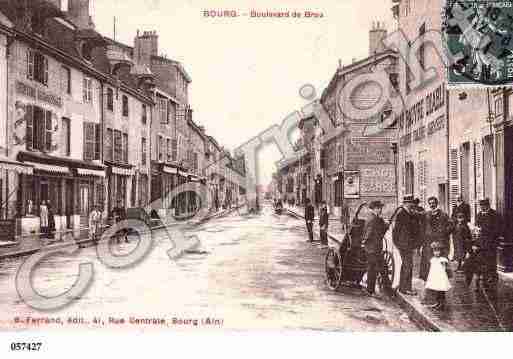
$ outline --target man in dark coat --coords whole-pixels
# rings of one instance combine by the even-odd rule
[[[406,196],[403,200],[403,204],[396,215],[394,227],[392,233],[392,240],[399,251],[401,256],[402,264],[400,274],[400,278],[399,291],[404,294],[409,295],[416,295],[416,292],[412,288],[413,254],[418,238],[418,219],[413,207],[415,206],[413,196]]]
[[[490,208],[490,203],[488,199],[479,200],[480,210],[476,218],[476,225],[479,229],[479,251],[483,268],[483,279],[485,285],[495,284],[498,278],[497,271],[497,247],[499,238],[502,234],[502,220],[495,210]]]
[[[443,210],[438,207],[438,200],[435,196],[428,199],[428,204],[430,208],[427,212],[425,218],[425,236],[422,248],[422,254],[419,275],[419,277],[426,282],[429,271],[430,261],[433,255],[432,243],[436,242],[442,247],[442,255],[446,257],[448,254],[450,246],[449,237],[452,231],[453,225],[448,215]]]
[[[305,220],[308,233],[309,237],[309,242],[313,242],[313,223],[315,215],[314,212],[314,207],[311,203],[310,199],[307,198],[305,201],[306,204],[305,209]]]
[[[319,210],[319,219],[320,237],[321,245],[326,246],[328,245],[327,230],[328,232],[329,218],[326,202],[322,200],[321,205],[321,206]]]
[[[388,228],[388,224],[382,219],[382,209],[385,205],[379,201],[372,201],[369,205],[371,216],[365,225],[363,233],[362,246],[365,249],[367,257],[367,293],[371,296],[375,296],[375,287],[377,272],[380,272],[385,287],[390,289],[391,285],[388,275],[387,270],[383,261],[383,238]]]
[[[465,222],[468,223],[470,222],[471,214],[471,209],[469,204],[465,203],[465,202],[462,196],[461,195],[457,197],[456,204],[452,207],[451,217],[455,222],[456,218],[456,214],[459,213],[463,213],[463,214],[465,218]]]

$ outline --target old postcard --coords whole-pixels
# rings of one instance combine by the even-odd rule
[[[225,332],[229,330],[282,330],[334,332],[509,331],[513,329],[513,126],[508,112],[513,108],[512,61],[513,1],[413,0],[236,1],[170,0],[0,0],[0,141],[0,330],[4,332],[69,333],[91,330],[102,332]],[[39,351],[44,343],[12,341],[10,351]]]

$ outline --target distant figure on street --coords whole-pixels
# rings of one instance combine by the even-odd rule
[[[313,242],[313,223],[315,216],[314,209],[314,207],[311,203],[310,199],[306,198],[305,215],[305,220],[309,238],[308,242]]]
[[[98,241],[98,238],[100,230],[101,218],[101,214],[98,208],[98,206],[93,206],[93,210],[91,212],[89,216],[89,235],[90,239],[96,242]]]
[[[451,217],[455,222],[457,213],[463,213],[465,220],[466,223],[469,223],[471,218],[471,209],[469,204],[465,203],[465,202],[462,196],[461,195],[457,197],[456,203],[453,207],[452,210]]]
[[[495,210],[491,209],[489,199],[479,200],[480,210],[476,218],[476,226],[478,227],[479,237],[479,251],[483,266],[483,278],[485,286],[494,285],[498,279],[497,268],[497,249],[499,238],[502,234],[502,220]]]
[[[43,200],[40,205],[39,211],[40,217],[40,231],[42,235],[42,237],[46,237],[46,236],[48,232],[48,209],[46,205],[46,201]]]
[[[436,300],[435,304],[429,306],[434,309],[444,310],[446,302],[446,293],[451,287],[448,274],[450,271],[448,258],[442,254],[443,246],[438,242],[433,242],[431,245],[433,253],[433,256],[430,260],[429,272],[427,278],[425,288],[430,291]]]
[[[450,233],[452,232],[453,226],[447,214],[438,207],[438,199],[435,197],[429,197],[428,202],[430,208],[426,214],[425,233],[425,237],[422,249],[421,265],[420,266],[419,277],[426,282],[429,271],[430,261],[433,256],[432,242],[439,242],[443,257],[447,257],[450,246]]]
[[[126,213],[121,203],[121,201],[119,201],[117,205],[112,211],[112,216],[114,220],[115,224],[121,222],[121,221],[126,219]],[[127,229],[121,229],[115,234],[117,242],[118,243],[120,243],[121,239],[121,237],[124,237],[126,243],[130,242],[129,241],[128,238],[128,234],[126,230]]]
[[[329,218],[326,201],[322,201],[321,204],[319,211],[319,219],[320,237],[321,245],[326,246],[328,245],[328,239],[327,234],[329,223]]]
[[[49,200],[47,204],[48,216],[48,233],[47,237],[50,239],[54,239],[55,235],[56,228],[54,210]]]
[[[378,271],[381,275],[385,288],[390,289],[391,285],[385,264],[383,261],[383,238],[388,228],[388,224],[382,219],[382,211],[384,204],[379,201],[373,201],[368,205],[371,212],[371,217],[366,221],[361,244],[367,255],[367,291],[368,295],[373,296],[375,295],[375,284]]]
[[[418,233],[418,218],[414,210],[414,200],[413,196],[405,196],[403,200],[403,206],[399,209],[395,219],[395,223],[392,234],[393,242],[400,252],[402,263],[400,274],[400,278],[399,291],[404,294],[409,295],[414,295],[418,294],[412,289],[413,254],[413,252],[416,248]]]

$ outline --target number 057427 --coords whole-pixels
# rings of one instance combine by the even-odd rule
[[[15,342],[11,343],[11,351],[38,351],[42,348],[42,343],[40,342],[36,343]]]

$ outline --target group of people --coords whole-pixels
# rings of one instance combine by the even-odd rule
[[[328,235],[327,235],[329,223],[329,216],[326,201],[321,201],[319,208],[319,216],[318,220],[319,226],[319,232],[320,242],[322,246],[328,246]],[[313,235],[313,228],[315,217],[315,210],[313,205],[310,199],[306,198],[305,201],[305,212],[304,216],[309,237],[308,242],[312,243],[314,242]]]
[[[405,295],[418,295],[412,286],[414,254],[420,255],[420,266],[418,276],[425,282],[426,296],[422,302],[437,309],[443,309],[445,305],[445,294],[451,287],[450,279],[453,275],[449,259],[451,236],[454,250],[452,259],[455,263],[457,272],[463,272],[468,286],[476,279],[476,289],[482,285],[487,287],[492,286],[497,282],[497,247],[499,238],[502,234],[502,221],[496,211],[491,209],[489,199],[479,200],[479,210],[475,219],[475,234],[470,231],[471,207],[459,196],[450,216],[440,208],[438,199],[434,196],[428,199],[429,208],[426,210],[420,206],[420,201],[410,196],[406,196],[394,216],[394,225],[392,231],[392,240],[400,255],[402,262],[398,290]],[[382,218],[383,203],[379,201],[371,201],[368,206],[371,213],[364,226],[361,244],[366,253],[367,261],[367,293],[374,296],[377,273],[381,272],[385,287],[391,288],[386,267],[383,261],[383,237],[391,224]],[[319,210],[319,223],[321,244],[327,245],[328,215],[326,202],[321,202]],[[306,198],[305,219],[309,242],[313,242],[313,229],[315,217],[314,207],[310,200]]]
[[[407,295],[417,295],[412,287],[413,267],[413,258],[415,251],[421,255],[419,276],[425,283],[425,287],[427,291],[424,303],[438,309],[443,309],[445,305],[445,293],[451,288],[450,279],[452,272],[449,261],[450,239],[452,234],[454,253],[453,259],[457,264],[457,270],[465,273],[466,284],[471,285],[473,278],[477,278],[476,286],[491,286],[497,282],[497,247],[502,228],[501,221],[497,212],[490,208],[489,199],[479,200],[480,209],[475,221],[477,235],[473,236],[468,225],[470,221],[470,206],[459,196],[450,216],[439,207],[439,200],[435,197],[430,197],[428,201],[429,209],[425,210],[419,206],[419,201],[410,196],[404,198],[403,204],[396,215],[392,236],[393,241],[400,253],[402,264],[400,274],[399,291]],[[435,303],[429,303],[431,297],[435,297]]]

